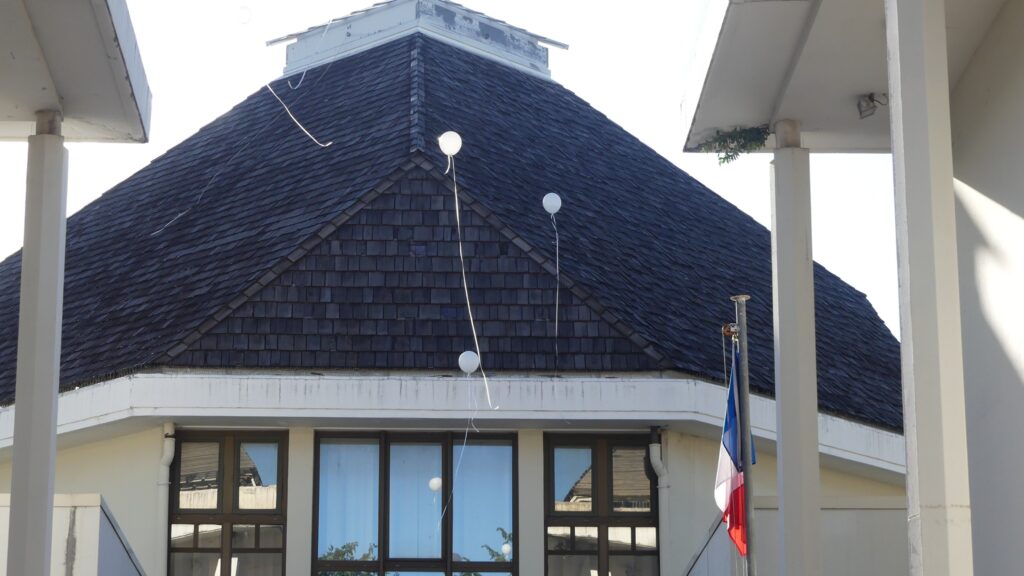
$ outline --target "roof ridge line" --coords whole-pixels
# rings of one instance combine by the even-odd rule
[[[649,340],[606,307],[588,290],[562,273],[558,274],[553,260],[541,254],[536,250],[482,202],[476,199],[463,187],[459,192],[461,204],[470,208],[544,270],[550,274],[585,305],[592,310],[605,322],[656,362],[660,368],[673,370],[677,369],[663,353]],[[451,180],[447,178],[427,159],[425,164],[419,164],[429,175],[452,192],[453,188]]]
[[[413,43],[410,53],[410,152],[415,153],[426,149],[426,122],[424,110],[426,99],[425,91],[424,64],[421,52],[423,42],[421,34],[414,34]]]
[[[416,168],[421,168],[429,172],[433,167],[422,154],[413,153],[410,157],[375,186],[355,199],[335,217],[307,238],[296,248],[281,258],[233,299],[223,305],[215,312],[163,353],[143,365],[159,365],[169,362],[186,350],[195,342],[226,319],[236,310],[319,245],[329,236],[380,195],[387,192],[407,173]]]

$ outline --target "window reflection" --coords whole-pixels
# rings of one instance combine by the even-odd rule
[[[219,549],[222,545],[222,539],[221,535],[222,531],[221,525],[213,524],[199,524],[197,532],[197,548],[206,548]]]
[[[220,444],[216,442],[182,442],[180,455],[178,492],[180,509],[199,509],[210,510],[218,508],[218,495],[220,484]]]
[[[596,555],[548,555],[547,560],[548,567],[547,576],[591,576],[597,574],[598,568],[598,559]]]
[[[171,554],[170,571],[171,576],[214,576],[219,573],[220,563],[220,554],[216,552],[209,553],[205,552],[201,553],[186,553],[176,552]]]
[[[596,526],[585,527],[581,526],[576,526],[574,530],[575,539],[574,540],[575,550],[580,551],[594,551],[598,550],[598,540],[599,532]]]
[[[512,526],[513,475],[512,470],[512,446],[506,443],[480,443],[454,446],[453,457],[458,474],[454,482],[453,550],[452,561],[477,561],[506,562],[512,560],[513,541]]]
[[[238,508],[243,509],[268,509],[273,510],[277,508],[277,501],[278,445],[274,443],[241,442],[239,449],[238,478]]]
[[[320,442],[318,559],[323,560],[376,560],[378,552],[379,448],[378,440],[358,440],[326,439]]]
[[[562,527],[552,526],[547,528],[547,549],[550,551],[571,551],[571,528],[566,526]]]
[[[653,527],[637,527],[635,530],[635,543],[637,551],[653,551],[657,550],[657,528]]]
[[[659,570],[658,557],[653,555],[637,556],[627,556],[613,555],[609,557],[609,576],[658,576]]]
[[[632,528],[628,527],[608,527],[609,550],[614,551],[627,551],[631,550],[632,544]]]
[[[612,449],[612,479],[613,511],[618,512],[641,512],[645,513],[651,511],[651,479],[647,476],[646,465],[646,449],[637,447],[617,447]]]
[[[554,452],[554,510],[560,512],[588,512],[592,510],[592,450],[588,447],[555,447]]]
[[[242,553],[232,555],[232,559],[231,576],[282,576],[283,573],[282,568],[283,567],[282,556],[280,553]]]
[[[441,554],[441,539],[442,531],[441,512],[444,501],[445,488],[442,484],[442,448],[440,444],[411,443],[407,444],[392,444],[390,448],[389,511],[389,556],[393,558],[439,558]]]
[[[188,549],[194,547],[194,525],[190,524],[172,524],[170,532],[170,546],[172,549],[177,548],[184,548]]]

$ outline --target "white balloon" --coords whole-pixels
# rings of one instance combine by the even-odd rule
[[[454,156],[460,151],[462,144],[461,136],[457,132],[451,131],[447,131],[438,138],[438,142],[441,150],[447,156]]]
[[[458,363],[461,370],[468,375],[473,373],[480,367],[480,360],[477,354],[473,351],[466,351],[459,355]]]
[[[512,550],[512,546],[508,543],[504,543],[501,548],[502,555],[506,557],[506,558],[511,554]]]
[[[442,479],[439,477],[434,477],[429,480],[428,485],[429,489],[433,492],[439,492],[442,487]]]
[[[548,193],[543,198],[543,207],[548,213],[553,215],[559,211],[562,205],[562,201],[559,195],[555,193]]]

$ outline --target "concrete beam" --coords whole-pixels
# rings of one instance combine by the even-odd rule
[[[886,16],[899,267],[905,436],[907,449],[907,481],[911,575],[949,575],[968,576],[973,573],[973,561],[966,433],[964,385],[953,180],[945,6],[944,0],[886,0]]]
[[[795,120],[783,120],[774,125],[777,143],[772,166],[772,247],[775,374],[779,512],[779,537],[778,574],[812,576],[820,574],[819,535],[820,476],[818,451],[815,310],[812,249],[809,151],[800,147],[800,127]]]
[[[8,544],[7,575],[50,574],[58,392],[62,325],[67,175],[67,154],[60,131],[61,119],[59,111],[44,111],[37,114],[37,134],[29,138],[26,203],[20,298],[16,387],[17,416],[14,422],[10,525]]]

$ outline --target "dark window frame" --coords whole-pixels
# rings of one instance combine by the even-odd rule
[[[280,554],[283,575],[286,566],[287,512],[288,430],[251,431],[245,430],[176,430],[175,435],[175,452],[171,467],[169,506],[168,539],[170,534],[170,527],[175,524],[193,524],[192,548],[168,547],[167,570],[171,574],[172,558],[175,553],[210,553],[220,550],[221,566],[230,566],[232,554]],[[277,445],[277,509],[239,509],[237,505],[239,483],[238,483],[241,442],[273,443]],[[216,509],[180,509],[179,490],[181,455],[182,445],[190,442],[215,442],[219,444],[218,470],[219,482]],[[221,543],[219,548],[198,548],[198,528],[199,524],[221,525]],[[255,548],[236,548],[232,546],[232,528],[237,525],[255,525]],[[282,526],[282,541],[280,547],[260,548],[261,530],[262,525]]]
[[[647,451],[649,436],[637,434],[546,433],[544,437],[544,476],[545,520],[544,524],[545,572],[547,576],[549,556],[598,556],[598,574],[609,574],[609,556],[660,556],[661,531],[658,525],[658,499],[657,480],[650,463],[650,456]],[[590,512],[555,511],[554,484],[554,456],[555,448],[590,447],[592,451],[591,492],[592,506]],[[651,508],[649,512],[614,512],[612,449],[621,448],[645,448],[644,469],[650,482]],[[596,550],[587,551],[575,549],[576,527],[598,527],[598,545]],[[547,541],[548,527],[570,527],[570,550],[550,550]],[[608,531],[609,527],[631,527],[631,541],[630,550],[610,550]],[[636,534],[637,527],[653,527],[657,529],[656,550],[636,550]]]
[[[518,459],[518,443],[516,433],[475,433],[467,435],[463,432],[437,432],[421,433],[405,431],[380,432],[316,431],[314,445],[313,514],[312,537],[312,576],[325,572],[362,571],[382,575],[395,571],[404,572],[409,571],[438,572],[448,575],[455,575],[466,572],[495,573],[509,573],[515,576],[519,574]],[[378,444],[378,540],[377,559],[372,561],[324,561],[319,559],[320,479],[320,457],[322,440],[376,440]],[[498,441],[508,443],[512,450],[512,562],[456,562],[452,561],[453,524],[455,501],[452,493],[454,468],[454,449],[463,445],[464,438],[470,446],[475,442]],[[442,502],[448,502],[448,509],[443,519],[441,558],[435,559],[391,558],[389,548],[390,506],[390,457],[392,444],[442,444]]]

